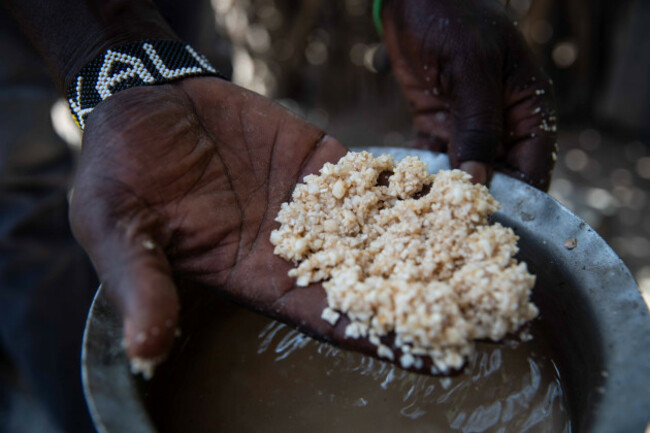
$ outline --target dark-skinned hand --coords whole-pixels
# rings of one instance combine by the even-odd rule
[[[281,203],[287,201],[296,183],[307,174],[318,171],[325,162],[335,162],[348,151],[338,142],[268,99],[216,78],[192,78],[170,85],[135,88],[120,92],[99,104],[87,120],[82,151],[71,204],[71,221],[75,235],[92,259],[103,285],[123,316],[126,348],[129,356],[150,359],[164,356],[172,344],[179,308],[174,278],[181,278],[215,287],[236,301],[291,324],[322,339],[367,352],[373,351],[368,341],[344,339],[345,320],[334,327],[319,317],[327,302],[321,285],[297,288],[287,274],[292,264],[274,255],[269,238]]]
[[[395,76],[412,108],[414,127],[418,134],[417,147],[449,153],[452,167],[467,170],[477,182],[486,183],[495,168],[543,190],[548,189],[556,151],[556,117],[550,81],[537,65],[522,35],[502,4],[496,0],[386,0],[382,11],[384,38]]]

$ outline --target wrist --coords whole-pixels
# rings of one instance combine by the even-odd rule
[[[74,118],[81,129],[85,128],[86,119],[102,101],[121,91],[135,87],[165,84],[192,77],[205,76],[217,76],[223,78],[209,63],[206,58],[197,52],[189,45],[178,40],[160,39],[147,39],[132,42],[128,42],[106,49],[85,65],[75,77],[67,90],[66,95]]]
[[[166,23],[153,4],[148,1],[134,1],[116,2],[105,2],[96,18],[100,21],[87,32],[81,40],[75,41],[62,49],[66,52],[60,54],[59,58],[68,60],[59,63],[58,71],[55,70],[55,78],[60,87],[64,91],[68,90],[83,67],[107,50],[127,43],[150,39],[178,40],[178,38]]]

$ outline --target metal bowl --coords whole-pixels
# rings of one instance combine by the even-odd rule
[[[599,235],[582,220],[548,195],[512,178],[496,173],[489,190],[501,203],[501,209],[492,219],[512,228],[521,237],[519,258],[526,261],[538,280],[533,299],[540,308],[543,327],[548,334],[561,376],[570,414],[572,431],[600,433],[627,432],[644,432],[650,417],[650,316],[633,277],[625,265]],[[160,386],[146,383],[130,375],[126,358],[121,347],[122,330],[120,318],[100,287],[89,313],[83,342],[82,375],[85,393],[94,423],[99,433],[158,432],[152,421],[157,409],[156,400],[174,397],[160,394]],[[228,308],[214,296],[197,295],[200,291],[190,289],[181,294],[183,308],[180,321],[187,340],[198,336],[196,324],[210,312],[228,313]],[[429,164],[432,172],[448,167],[448,157],[430,152],[401,148],[363,148],[374,154],[390,153],[397,159],[414,154]],[[176,362],[179,357],[172,355],[156,379],[160,382],[173,376],[164,372],[192,366]],[[184,347],[175,347],[174,352],[181,352]]]

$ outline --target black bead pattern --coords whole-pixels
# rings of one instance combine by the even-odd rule
[[[163,84],[189,77],[210,76],[224,77],[210,65],[205,57],[183,42],[171,40],[147,40],[126,44],[106,50],[83,68],[70,86],[66,94],[74,119],[83,131],[87,117],[97,104],[113,94],[132,87]]]

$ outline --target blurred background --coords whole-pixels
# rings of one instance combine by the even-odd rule
[[[507,5],[526,39],[554,84],[560,116],[559,157],[550,193],[599,232],[629,266],[639,283],[646,301],[650,303],[650,113],[650,33],[647,28],[650,18],[650,3],[631,0],[613,2],[600,0],[510,0]],[[371,17],[371,0],[213,0],[204,4],[199,25],[201,36],[194,41],[235,83],[272,98],[311,122],[325,129],[348,146],[403,146],[413,138],[408,109],[393,77]],[[79,132],[69,121],[68,107],[62,100],[54,109],[56,123],[68,126],[57,128],[69,143],[79,143]]]
[[[559,142],[560,152],[550,193],[600,233],[628,265],[638,282],[646,301],[650,305],[650,122],[650,31],[650,2],[631,0],[509,0],[507,7],[545,70],[554,82],[560,117]],[[237,84],[267,96],[327,131],[348,146],[404,146],[414,138],[407,106],[393,77],[371,17],[372,0],[221,0],[181,2],[160,1],[168,5],[162,11],[171,19],[189,13],[185,28],[175,28],[182,37],[208,55],[214,64]],[[21,391],[11,394],[0,392],[0,432],[56,432],[45,414],[15,378],[12,368],[0,357],[0,378]],[[81,142],[80,132],[72,122],[68,106],[62,98],[53,103],[47,95],[46,117],[40,126],[51,129],[76,152]],[[1,109],[4,117],[17,106],[13,95]],[[5,40],[0,37],[0,49],[5,49]]]

